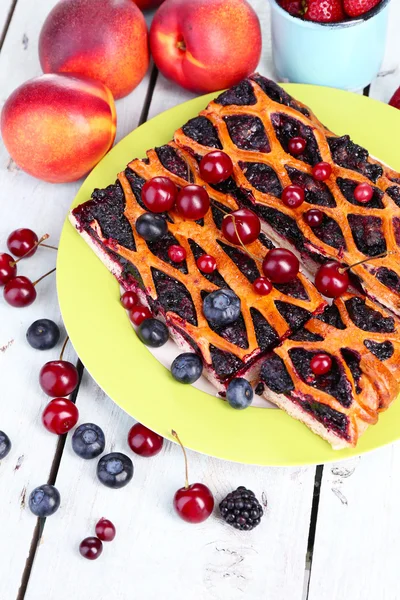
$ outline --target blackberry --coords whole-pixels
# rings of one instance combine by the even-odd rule
[[[259,524],[263,514],[263,510],[254,493],[243,486],[239,486],[236,491],[229,493],[219,506],[221,515],[227,523],[240,530],[251,530]]]

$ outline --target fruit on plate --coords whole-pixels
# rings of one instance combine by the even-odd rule
[[[39,52],[40,62],[44,73],[76,73],[95,79],[104,84],[110,89],[115,99],[123,97],[132,91],[142,80],[147,70],[149,62],[148,39],[146,22],[141,12],[132,0],[65,0],[57,3],[49,14],[42,28],[39,40]]]
[[[164,1],[165,0],[134,0],[135,4],[142,10],[147,10],[154,9],[160,6]]]
[[[368,12],[378,5],[382,0],[343,0],[344,10],[346,14],[350,17],[359,17]]]
[[[167,0],[158,10],[153,20],[150,31],[150,46],[153,59],[162,74],[185,88],[198,93],[205,93],[225,88],[235,84],[254,71],[259,61],[261,53],[261,33],[259,20],[254,10],[246,0],[174,0]]]
[[[344,20],[346,16],[343,10],[342,0],[305,0],[304,18],[307,20],[324,23],[329,23],[338,22]]]
[[[232,379],[227,388],[226,397],[229,404],[232,408],[239,410],[245,409],[251,405],[253,398],[253,392],[252,388],[250,384],[246,379],[239,377]]]
[[[116,114],[113,98],[109,90],[101,83],[84,77],[73,75],[47,74],[28,81],[15,90],[6,101],[1,114],[1,132],[5,146],[13,159],[20,168],[33,176],[46,181],[57,183],[75,181],[91,170],[108,151],[114,142],[116,127]]]

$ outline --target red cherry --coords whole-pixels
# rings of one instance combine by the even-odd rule
[[[209,255],[205,254],[199,257],[196,261],[197,266],[201,272],[208,274],[212,273],[213,272],[217,269],[217,264],[215,258]]]
[[[362,183],[357,185],[354,191],[354,197],[357,201],[361,203],[365,203],[369,202],[372,198],[374,192],[372,186],[367,183]]]
[[[179,245],[175,244],[172,245],[168,247],[168,255],[171,261],[176,263],[180,263],[184,261],[186,258],[187,254],[185,248]]]
[[[270,281],[270,280],[265,277],[258,277],[253,283],[253,287],[255,292],[260,295],[265,296],[263,295],[268,295],[271,291],[273,286],[272,285]]]
[[[32,230],[25,228],[21,228],[12,232],[7,239],[7,246],[9,250],[14,256],[27,258],[32,256],[36,253],[38,246],[38,236]]]
[[[143,186],[141,194],[142,200],[148,210],[155,213],[161,213],[170,210],[173,206],[177,197],[178,189],[171,179],[167,177],[158,176],[160,177],[155,177],[146,182]]]
[[[127,310],[129,310],[136,306],[138,302],[138,296],[135,292],[131,291],[127,291],[125,292],[124,292],[120,299],[122,306]]]
[[[103,550],[103,545],[101,540],[96,537],[86,537],[81,543],[79,547],[79,551],[81,555],[85,558],[90,560],[94,560],[98,558],[101,554]]]
[[[197,220],[203,218],[209,209],[210,205],[210,199],[208,193],[202,186],[193,184],[185,186],[181,189],[177,197],[176,204],[177,209],[181,216],[190,220]]]
[[[224,236],[229,242],[237,245],[244,244],[244,245],[249,244],[256,240],[260,234],[261,228],[260,220],[256,214],[250,210],[244,208],[235,211],[224,217],[221,228]]]
[[[309,210],[303,214],[303,218],[306,224],[311,228],[320,226],[322,223],[324,215],[324,213],[318,209],[311,209]]]
[[[296,208],[300,206],[304,202],[305,196],[304,189],[299,186],[295,185],[290,185],[285,188],[282,192],[281,198],[283,203],[290,208]]]
[[[315,375],[323,375],[328,373],[331,369],[332,365],[332,361],[331,357],[327,354],[323,353],[316,353],[313,357],[310,363],[310,367]]]
[[[205,182],[212,184],[218,184],[229,178],[233,172],[233,164],[231,158],[224,152],[217,150],[204,155],[199,164],[200,175]]]
[[[145,320],[152,317],[152,314],[150,310],[146,307],[141,305],[137,305],[130,310],[129,315],[130,320],[132,321],[134,325],[138,326]]]
[[[282,248],[275,248],[270,250],[264,259],[262,266],[263,271],[265,275],[271,282],[280,284],[283,283],[287,283],[293,280],[297,275],[299,271],[299,262],[296,256],[289,250]]]
[[[132,451],[143,457],[150,457],[154,456],[160,452],[163,446],[164,438],[143,425],[137,422],[130,430],[128,434],[128,444]]]
[[[297,136],[292,138],[291,138],[288,143],[288,148],[290,153],[296,156],[302,154],[304,151],[306,147],[306,140],[301,137]]]
[[[78,422],[79,414],[78,410],[74,403],[67,399],[63,398],[55,398],[47,405],[42,414],[42,420],[43,424],[49,432],[60,435],[64,434],[71,430]]]
[[[328,179],[332,173],[332,167],[329,163],[325,162],[320,162],[315,165],[312,170],[313,177],[318,181],[324,181]]]
[[[17,267],[15,263],[14,258],[10,255],[6,253],[0,253],[0,286],[2,286],[12,279],[16,277],[17,271]]]
[[[28,306],[34,302],[37,296],[37,293],[34,285],[31,280],[24,276],[18,276],[8,281],[5,286],[3,291],[4,297],[7,303],[14,307],[23,307]]]
[[[62,360],[54,360],[46,363],[42,368],[39,375],[39,381],[43,391],[50,396],[55,396],[59,397],[63,396],[67,396],[75,390],[79,381],[79,375],[75,366],[70,362]]]
[[[114,540],[116,534],[116,530],[114,524],[108,519],[103,518],[98,521],[95,528],[96,536],[103,542],[110,542]]]
[[[333,261],[329,261],[321,266],[318,270],[315,277],[315,284],[318,291],[325,296],[331,298],[337,298],[346,292],[349,285],[349,278],[348,271],[343,270],[339,262]]]

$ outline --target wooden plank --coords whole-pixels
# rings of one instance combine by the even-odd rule
[[[218,503],[229,491],[242,484],[253,489],[259,498],[268,498],[268,508],[261,525],[251,533],[243,534],[228,526],[215,515],[203,524],[197,526],[186,524],[174,514],[171,501],[174,493],[183,483],[183,459],[180,448],[168,442],[158,456],[152,459],[143,459],[132,454],[126,444],[127,433],[134,421],[126,415],[85,375],[79,393],[81,421],[94,421],[106,431],[106,451],[114,450],[128,453],[132,457],[135,467],[134,479],[126,488],[116,491],[101,486],[96,479],[96,461],[83,461],[74,455],[68,439],[56,483],[62,496],[62,506],[57,514],[47,520],[42,541],[39,546],[25,599],[86,597],[104,600],[111,597],[116,600],[139,596],[144,600],[173,596],[177,600],[239,599],[245,597],[263,599],[301,600],[302,592],[314,470],[306,468],[276,469],[242,466],[189,452],[190,480],[204,482],[211,488]],[[85,536],[92,535],[95,523],[102,516],[110,518],[117,526],[117,536],[113,544],[106,544],[101,559],[89,566],[78,554],[79,543]],[[65,564],[74,577],[65,577]]]

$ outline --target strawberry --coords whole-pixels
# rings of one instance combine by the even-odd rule
[[[399,87],[394,94],[391,99],[389,103],[392,106],[398,109],[400,109],[400,87]]]
[[[341,21],[345,19],[345,16],[342,5],[342,0],[305,0],[305,11],[304,18],[310,21],[331,23]]]
[[[344,0],[344,9],[346,13],[349,17],[358,17],[366,13],[379,4],[381,0]]]
[[[278,4],[285,10],[293,16],[299,17],[303,16],[304,12],[302,4],[303,4],[302,0],[278,0]]]

